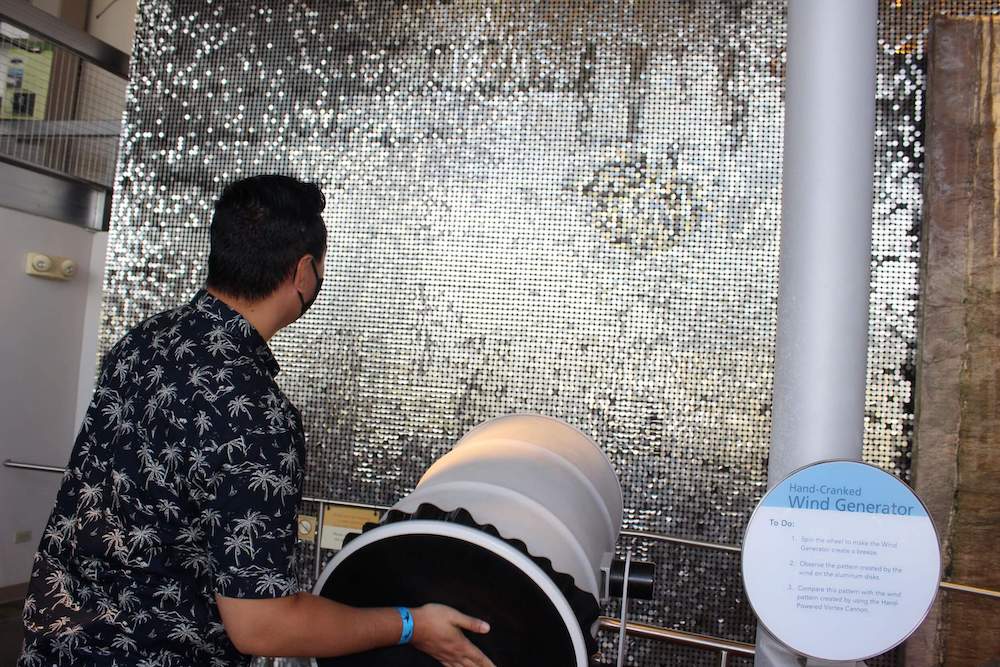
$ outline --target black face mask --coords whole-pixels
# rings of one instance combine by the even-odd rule
[[[316,288],[314,293],[309,300],[305,300],[301,292],[297,291],[300,301],[301,310],[300,313],[300,317],[304,315],[309,308],[313,305],[322,287],[323,279],[318,273],[314,258],[310,258],[310,262],[316,279]]]

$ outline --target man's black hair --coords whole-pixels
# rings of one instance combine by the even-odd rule
[[[321,215],[325,205],[325,198],[318,185],[282,175],[260,175],[233,182],[224,189],[216,204],[211,226],[207,286],[228,295],[253,300],[268,296],[288,277],[293,273],[300,258],[308,254],[319,262],[326,253],[327,231]]]

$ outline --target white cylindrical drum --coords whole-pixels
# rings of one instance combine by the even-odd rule
[[[448,511],[465,508],[479,523],[494,525],[503,538],[522,540],[533,554],[550,559],[555,570],[572,576],[578,587],[600,598],[600,565],[606,554],[613,553],[622,522],[623,498],[621,486],[608,458],[588,435],[560,420],[541,415],[523,414],[500,417],[477,427],[462,438],[449,453],[431,465],[414,490],[394,507],[411,515],[423,503]]]
[[[474,428],[428,470],[413,491],[390,510],[380,524],[352,540],[328,563],[313,592],[355,606],[417,606],[430,602],[446,604],[490,622],[490,635],[469,637],[498,664],[587,666],[594,647],[594,626],[602,593],[601,567],[614,551],[624,513],[621,486],[607,457],[589,436],[562,421],[539,415],[523,414],[501,417]],[[437,663],[408,647],[392,647],[362,655],[319,661],[323,665],[425,666]]]

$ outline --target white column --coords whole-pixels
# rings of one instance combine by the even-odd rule
[[[773,420],[768,479],[772,486],[795,469],[823,459],[861,459],[866,378],[871,244],[877,0],[789,0],[779,295],[773,402]],[[804,663],[762,630],[758,633],[757,667],[799,665]]]

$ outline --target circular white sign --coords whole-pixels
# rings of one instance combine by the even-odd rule
[[[808,466],[791,474],[767,493],[756,508],[747,527],[742,550],[742,574],[749,601],[759,620],[774,637],[802,655],[828,660],[863,660],[892,649],[915,631],[929,611],[940,582],[940,547],[934,526],[920,499],[900,480],[873,466],[851,461],[831,461]]]

